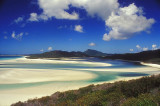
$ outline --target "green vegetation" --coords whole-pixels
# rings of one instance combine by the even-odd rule
[[[33,59],[40,58],[53,58],[70,57],[99,57],[103,59],[120,59],[124,60],[139,61],[148,62],[158,64],[160,64],[160,48],[159,50],[145,51],[139,53],[135,53],[119,54],[108,54],[104,53],[94,50],[89,49],[84,52],[76,52],[72,51],[74,52],[60,51],[58,50],[47,52],[40,54],[33,54],[28,57],[29,58]]]
[[[150,63],[160,64],[160,58],[156,58],[152,59],[146,61]]]
[[[89,56],[96,57],[100,57],[103,56],[101,57],[106,56],[110,54],[103,53],[99,51],[90,49],[88,49],[85,51],[83,52]]]
[[[52,58],[67,57],[91,57],[89,56],[94,57],[107,56],[108,54],[100,52],[101,51],[91,50],[93,49],[89,49],[83,52],[76,52],[74,51],[70,52],[57,50],[43,53],[39,54],[33,54],[28,57],[29,58],[35,59],[36,58]]]
[[[138,61],[150,62],[153,63],[160,64],[160,48],[159,50],[145,51],[138,53],[134,53],[120,54],[116,54],[104,57],[106,58],[104,59],[121,59],[125,60]]]
[[[87,57],[89,56],[82,52],[69,52],[65,51],[55,50],[56,51],[52,51],[39,54],[33,54],[28,57],[28,58],[32,59],[41,58],[54,58],[67,57]]]
[[[138,79],[137,80],[123,81],[112,83],[106,83],[98,85],[92,85],[76,90],[72,90],[64,92],[57,92],[54,94],[50,96],[44,97],[37,99],[29,100],[23,103],[24,102],[19,102],[12,105],[13,106],[159,106],[160,104],[160,75],[154,75],[149,77],[149,76]]]

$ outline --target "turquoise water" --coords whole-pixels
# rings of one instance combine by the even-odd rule
[[[108,60],[93,58],[82,58],[86,60],[84,61],[88,61],[93,62],[91,61],[98,62],[109,63],[113,65],[111,66],[96,66],[84,64],[67,64],[69,63],[61,64],[21,64],[23,63],[16,64],[18,63],[12,64],[6,64],[0,65],[0,69],[8,68],[12,68],[29,69],[59,69],[58,71],[60,71],[60,69],[67,70],[78,71],[83,71],[79,69],[85,69],[84,73],[85,72],[92,73],[96,75],[98,77],[88,80],[70,81],[47,81],[43,82],[29,83],[11,84],[0,84],[0,90],[12,89],[23,88],[37,86],[48,84],[61,83],[73,83],[71,82],[78,83],[87,83],[91,84],[101,82],[109,81],[114,80],[118,77],[134,77],[141,76],[145,76],[149,75],[144,73],[126,72],[122,72],[100,71],[96,71],[96,69],[108,69],[131,68],[144,67],[146,66],[139,65],[132,62],[128,62],[119,60]],[[16,56],[9,56],[3,57],[5,56],[1,57],[0,56],[0,60],[20,58],[22,57]],[[92,71],[88,70],[90,69],[94,69]],[[78,60],[81,61],[83,60]],[[54,71],[56,70],[52,70]]]
[[[0,56],[0,60],[8,60],[12,59],[21,58],[23,56]]]

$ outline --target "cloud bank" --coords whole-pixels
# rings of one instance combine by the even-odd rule
[[[123,40],[123,39],[127,39],[131,37],[137,33],[144,31],[145,31],[150,28],[153,23],[154,23],[154,19],[147,19],[147,18],[143,16],[142,9],[135,6],[137,5],[133,4],[135,3],[131,4],[127,7],[119,8],[119,10],[115,12],[112,12],[111,16],[109,16],[109,18],[105,21],[106,25],[107,26],[111,29],[108,34],[106,33],[104,34],[103,39],[103,40],[108,41],[112,39]]]
[[[50,18],[63,19],[74,20],[78,20],[79,18],[79,14],[74,11],[70,13],[65,10],[70,10],[70,6],[79,8],[84,9],[87,11],[88,15],[93,16],[91,17],[97,16],[105,20],[110,16],[111,12],[116,10],[118,8],[119,4],[117,0],[38,0],[38,4],[39,6],[43,11],[42,13],[38,15],[37,13],[31,13],[30,16],[29,20],[32,21],[44,20],[48,20]]]
[[[38,21],[43,20],[47,21],[47,20],[52,18],[61,19],[74,20],[78,20],[80,15],[80,14],[74,11],[67,12],[69,11],[66,11],[70,9],[70,7],[74,7],[86,10],[87,14],[92,17],[98,17],[105,21],[105,23],[106,27],[110,29],[110,30],[103,35],[103,40],[105,41],[109,41],[113,39],[118,40],[122,40],[127,39],[131,37],[140,32],[145,31],[147,32],[152,25],[155,21],[151,18],[147,19],[143,14],[143,9],[138,7],[133,3],[128,6],[124,7],[120,7],[118,0],[38,0],[38,4],[39,6],[43,11],[43,12],[39,14],[35,13],[31,13],[30,16],[29,21]],[[78,32],[82,32],[82,30],[78,30],[80,31]],[[78,31],[76,28],[75,29],[75,31]]]

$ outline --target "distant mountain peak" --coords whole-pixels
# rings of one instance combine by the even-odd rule
[[[86,49],[88,50],[84,51],[84,53],[90,56],[97,57],[103,56],[107,56],[107,54],[96,50],[90,49]]]

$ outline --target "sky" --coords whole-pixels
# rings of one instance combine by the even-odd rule
[[[54,50],[75,51],[84,51],[87,49],[92,49],[101,51],[107,53],[132,53],[150,50],[155,50],[160,48],[160,0],[1,0],[0,3],[0,54],[28,54],[41,53],[50,51]]]

